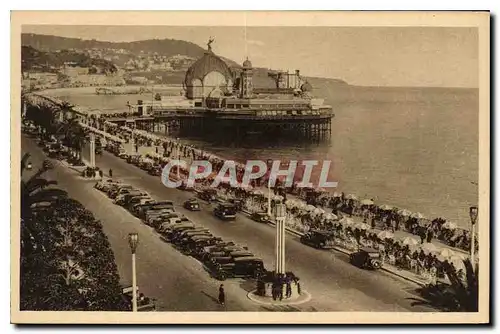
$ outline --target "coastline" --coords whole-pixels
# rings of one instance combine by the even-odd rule
[[[410,198],[399,191],[393,180],[378,180],[381,190],[387,192],[375,192],[369,191],[368,187],[364,187],[362,182],[363,178],[367,178],[370,170],[363,171],[363,168],[358,168],[362,174],[351,173],[347,179],[340,180],[344,186],[337,191],[344,191],[346,194],[351,193],[367,198],[373,198],[379,202],[407,209],[413,212],[420,212],[427,217],[442,217],[457,224],[460,228],[467,228],[469,223],[465,214],[456,213],[469,210],[466,204],[475,204],[469,200],[458,202],[456,199],[452,202],[447,203],[450,191],[459,191],[461,187],[457,187],[453,184],[442,189],[445,195],[437,196],[431,200],[426,194],[425,189],[416,189],[416,197],[409,201],[405,198]],[[212,144],[206,145],[202,143],[198,145],[197,141],[182,138],[179,140],[182,144],[189,145],[194,145],[206,152],[224,159],[232,159],[239,162],[245,162],[241,155],[254,154],[258,154],[260,149],[245,148],[240,150],[239,154],[234,150],[230,148],[218,147]],[[85,87],[81,88],[72,88],[66,89],[48,90],[37,92],[39,94],[46,94],[52,96],[62,95],[63,92],[70,94],[82,95],[82,91],[89,92],[94,92],[96,87]],[[445,210],[447,213],[441,214],[441,206],[449,207],[454,206],[455,210]],[[352,158],[348,158],[343,161],[348,168],[353,163]],[[156,133],[154,134],[166,139],[175,139],[174,137],[162,134]],[[345,140],[344,128],[340,130],[344,132],[338,134],[340,140]],[[179,88],[171,85],[163,85],[163,88],[170,89]],[[101,107],[101,111],[105,113],[111,110],[105,107]],[[423,181],[430,187],[428,180],[423,180],[417,179],[416,182]],[[122,97],[131,98],[138,95],[122,95]],[[407,189],[413,189],[410,184],[406,180],[406,185],[411,187]],[[403,180],[407,179],[408,175],[404,173]],[[143,98],[147,99],[149,94],[145,94]],[[361,183],[361,189],[355,186]],[[386,90],[385,86],[379,89]],[[471,180],[475,179],[472,173]],[[337,125],[340,129],[344,126]],[[439,187],[438,182],[434,186]],[[430,201],[433,205],[428,205]]]

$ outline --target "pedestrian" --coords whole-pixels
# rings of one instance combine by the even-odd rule
[[[113,176],[113,172],[111,168],[109,170],[109,177],[112,178]]]
[[[287,281],[286,286],[286,298],[290,298],[292,294],[291,283],[290,281]]]
[[[421,230],[419,234],[421,240],[421,244],[423,244],[425,242],[426,236],[426,232],[425,230]]]
[[[136,154],[138,151],[138,146],[139,145],[135,144],[135,148]]]
[[[300,296],[301,294],[301,288],[300,283],[298,280],[296,283],[297,287],[297,291]]]
[[[156,145],[155,149],[157,155],[158,153],[158,147]]]
[[[427,242],[430,243],[431,243],[434,236],[434,232],[432,228],[428,228],[427,233]]]
[[[220,304],[223,306],[225,305],[225,293],[223,284],[221,284],[219,288],[219,294],[218,299]]]

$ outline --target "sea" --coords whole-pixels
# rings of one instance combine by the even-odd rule
[[[325,103],[332,106],[335,116],[332,121],[332,138],[319,143],[301,142],[285,142],[278,140],[251,140],[241,143],[219,141],[213,142],[198,139],[180,138],[184,141],[228,159],[243,161],[250,159],[313,160],[331,160],[329,181],[337,182],[337,188],[330,190],[357,195],[360,199],[369,198],[380,204],[385,204],[418,212],[431,219],[442,217],[466,229],[469,223],[469,206],[478,204],[478,196],[479,102],[477,89],[447,88],[367,87],[344,85],[322,85],[314,89],[314,97],[325,98]],[[151,100],[150,96],[138,95],[117,95],[113,96],[95,95],[94,90],[77,89],[67,90],[61,89],[46,92],[73,104],[109,112],[127,112],[126,101]]]

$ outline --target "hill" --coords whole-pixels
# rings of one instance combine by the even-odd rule
[[[196,44],[187,41],[171,39],[157,39],[128,42],[112,42],[92,40],[35,34],[22,34],[21,38],[23,47],[23,62],[43,64],[47,62],[56,66],[64,60],[77,62],[79,64],[86,64],[94,62],[102,62],[101,66],[109,67],[111,63],[122,67],[130,57],[139,56],[145,53],[156,53],[169,57],[177,55],[183,55],[196,59],[202,56],[206,50]],[[112,63],[108,61],[89,57],[71,50],[89,50],[94,48],[124,50],[131,54],[115,56]],[[184,73],[155,70],[151,72],[143,72],[137,71],[132,75],[141,75],[153,80],[160,75],[163,83],[181,84],[184,77]],[[268,77],[266,68],[254,68],[254,85],[261,87],[275,87],[274,81]],[[306,78],[314,87],[326,85],[333,88],[339,85],[348,85],[343,81],[338,79],[320,78]],[[237,70],[241,69],[241,64],[233,60],[220,56],[231,68]]]
[[[27,71],[37,69],[41,69],[49,72],[53,69],[58,68],[68,62],[74,63],[75,65],[83,67],[96,67],[102,69],[104,72],[111,73],[117,70],[114,64],[103,59],[99,59],[91,58],[83,54],[65,50],[58,52],[46,52],[38,50],[30,46],[25,46],[23,45],[21,49],[22,71]]]
[[[145,51],[152,53],[156,52],[163,55],[170,56],[179,54],[197,58],[202,56],[205,50],[201,47],[193,43],[185,41],[172,39],[158,39],[128,42],[111,42],[92,40],[86,40],[75,38],[71,38],[47,35],[31,34],[22,34],[21,39],[22,46],[30,46],[41,51],[52,52],[59,50],[75,49],[86,50],[95,48],[104,49],[123,49],[137,55]]]

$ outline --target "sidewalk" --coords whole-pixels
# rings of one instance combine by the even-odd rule
[[[407,270],[400,269],[388,263],[384,263],[382,270],[390,273],[407,280],[419,285],[427,285],[431,280],[423,276]],[[139,147],[136,153],[135,144],[130,143],[122,145],[128,154],[137,154],[145,155],[149,153],[156,153],[156,146],[147,147],[143,146]],[[439,249],[447,248],[462,255],[467,255],[467,252],[447,245],[436,239],[433,239],[432,243]],[[418,241],[421,241],[419,237],[404,231],[396,231],[394,234],[396,240],[401,240],[407,237],[410,237]],[[353,252],[336,245],[335,250],[345,254],[349,254]],[[288,227],[287,228],[288,232],[294,235],[299,236],[303,235],[303,233]],[[287,198],[299,201],[303,200],[294,195],[287,194]],[[353,216],[352,219],[356,222],[362,222],[362,217]],[[377,234],[384,230],[377,228],[368,230]],[[268,191],[267,187],[258,187],[266,195]],[[162,155],[164,151],[163,147],[158,147],[158,154]],[[331,212],[331,209],[327,208],[322,208],[327,212]],[[248,211],[243,211],[247,214],[251,213]],[[176,155],[175,148],[173,154]],[[180,158],[184,158],[181,154]]]
[[[468,252],[465,251],[459,248],[453,247],[446,244],[436,238],[433,238],[432,242],[437,248],[442,249],[446,248],[451,250],[463,256],[468,256]],[[416,240],[420,242],[419,236],[412,234],[408,232],[399,230],[394,232],[395,240],[402,240],[408,237]],[[138,154],[145,155],[149,153],[156,153],[156,146],[146,147],[138,147]],[[133,144],[130,143],[122,145],[129,154],[135,154],[135,148]],[[298,201],[304,201],[295,195],[287,194],[287,199]],[[383,228],[377,227],[378,228],[368,230],[378,234],[385,230],[381,229]],[[256,189],[260,190],[266,195],[268,191],[267,187],[260,187]],[[362,222],[362,218],[355,216],[350,217],[356,222]],[[161,156],[164,151],[162,147],[158,147],[158,152]],[[331,208],[321,208],[327,212],[331,212]],[[174,152],[175,155],[175,149]]]

